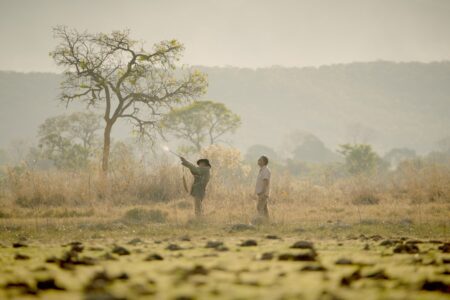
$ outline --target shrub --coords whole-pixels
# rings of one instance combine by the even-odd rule
[[[374,205],[378,204],[380,200],[376,195],[370,194],[363,194],[359,195],[353,199],[352,203],[356,205]]]
[[[47,206],[56,207],[63,206],[66,204],[66,200],[64,195],[60,194],[53,194],[46,197],[42,197],[41,195],[36,195],[32,197],[29,198],[25,196],[20,196],[16,198],[15,202],[18,206],[26,208],[31,208],[39,206]]]
[[[194,206],[193,205],[191,201],[183,200],[179,202],[176,205],[177,208],[184,210],[190,209]]]
[[[148,209],[138,208],[134,208],[127,211],[122,218],[122,221],[125,221],[127,223],[165,223],[167,220],[167,213],[161,210],[157,209]]]
[[[9,214],[2,211],[0,211],[0,218],[8,218],[11,216]]]

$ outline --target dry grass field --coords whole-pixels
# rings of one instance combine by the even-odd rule
[[[163,159],[151,168],[144,168],[132,163],[116,164],[107,179],[95,169],[77,172],[57,171],[40,171],[24,168],[6,169],[1,181],[0,236],[0,298],[23,299],[221,299],[448,299],[450,291],[449,265],[450,259],[450,172],[446,166],[406,164],[399,170],[381,175],[335,178],[325,172],[310,178],[300,178],[274,171],[270,204],[271,221],[261,224],[255,217],[256,200],[252,197],[254,170],[236,161],[234,152],[212,160],[216,169],[224,172],[214,173],[204,205],[205,215],[202,219],[193,219],[193,202],[184,190],[182,182],[183,175],[190,178],[179,166]]]

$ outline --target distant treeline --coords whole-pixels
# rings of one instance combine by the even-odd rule
[[[318,68],[288,68],[276,67],[252,70],[230,67],[200,67],[208,75],[209,86],[207,95],[203,98],[223,102],[242,118],[242,126],[230,142],[244,151],[253,144],[262,144],[278,150],[288,142],[289,134],[298,130],[320,137],[327,147],[334,150],[340,144],[351,142],[372,144],[378,151],[385,152],[392,148],[405,147],[421,152],[436,150],[436,143],[449,135],[450,93],[450,62],[416,63],[373,62],[326,66]],[[59,89],[60,75],[45,73],[20,73],[1,71],[0,76],[0,147],[5,147],[12,140],[22,139],[35,140],[38,126],[47,118],[66,111],[64,104],[55,105]],[[129,136],[128,128],[122,127],[113,132],[113,136],[120,139]],[[81,105],[71,105],[70,112],[82,110]]]

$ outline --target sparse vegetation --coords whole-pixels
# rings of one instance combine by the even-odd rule
[[[143,224],[156,223],[165,223],[167,218],[167,213],[157,209],[134,208],[133,208],[125,212],[124,216],[123,216],[122,220],[128,223],[139,223]]]
[[[62,70],[62,75],[0,73],[0,126],[0,155],[0,299],[83,299],[87,300],[150,299],[317,299],[448,299],[450,268],[450,138],[448,134],[449,62],[429,63],[396,63],[380,62],[300,68],[274,67],[257,69],[186,67],[179,62],[185,47],[177,39],[164,40],[148,48],[148,43],[131,38],[130,30],[94,33],[60,25],[53,28],[55,47],[49,55]],[[62,114],[45,103],[55,98],[56,83],[60,84],[59,100],[81,111]],[[166,20],[161,26],[181,24],[169,14],[183,1],[163,12],[156,9],[145,10],[144,14],[158,13],[152,21]],[[182,14],[190,18],[184,32],[189,35],[191,23],[205,24],[209,22],[192,22],[196,9],[190,8]],[[280,5],[263,4],[252,18],[270,6],[282,12]],[[93,4],[87,16],[83,10],[83,17],[99,17]],[[253,40],[252,25],[244,30],[247,40]],[[250,64],[266,56],[263,52],[248,60]],[[294,37],[288,30],[276,38]],[[253,144],[243,157],[240,149]],[[281,23],[267,31],[268,37],[279,27]],[[211,79],[211,91],[207,91],[207,74]],[[113,3],[103,8],[109,16]],[[227,140],[240,129],[235,141]],[[131,124],[129,133],[121,119]],[[36,140],[31,139],[31,130],[36,130]],[[232,59],[236,48],[225,55]],[[239,28],[240,17],[231,29]],[[202,6],[202,18],[209,16]],[[234,39],[229,35],[223,46]],[[199,54],[189,52],[191,60]],[[228,11],[226,4],[218,12]],[[203,189],[209,183],[205,199]],[[33,61],[28,58],[11,62]]]

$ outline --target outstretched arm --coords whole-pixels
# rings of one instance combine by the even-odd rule
[[[182,161],[182,165],[190,169],[191,173],[195,175],[199,175],[200,174],[199,167],[195,166],[195,165],[188,161],[183,157],[180,157],[181,161]]]

